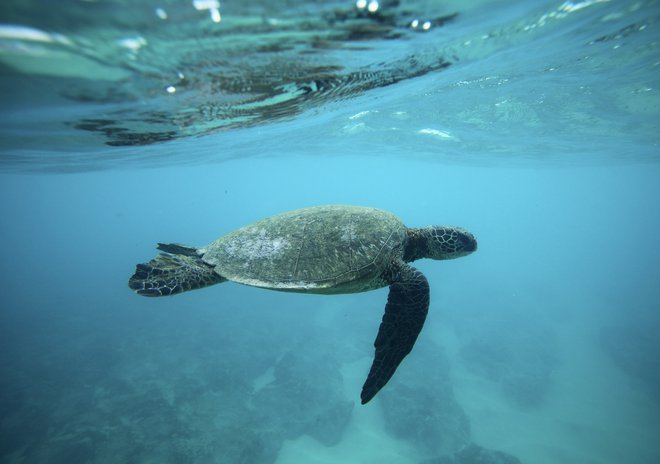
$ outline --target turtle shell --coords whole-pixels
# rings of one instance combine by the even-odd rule
[[[217,273],[230,280],[249,285],[279,290],[324,293],[350,293],[368,290],[386,285],[381,276],[384,269],[394,260],[401,259],[406,238],[406,227],[396,216],[380,209],[339,205],[331,205],[306,208],[283,213],[257,222],[239,229],[220,238],[201,250],[205,262],[214,266]]]

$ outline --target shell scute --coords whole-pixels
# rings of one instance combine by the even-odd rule
[[[348,293],[376,288],[373,283],[392,260],[401,258],[406,237],[405,227],[399,219],[389,212],[373,208],[338,205],[332,205],[300,209],[270,217],[239,229],[220,238],[206,247],[203,259],[216,267],[216,271],[222,276],[240,283],[268,288],[305,291],[323,293]]]

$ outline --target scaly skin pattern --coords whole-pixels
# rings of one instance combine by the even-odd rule
[[[429,307],[430,297],[429,285],[425,276],[418,270],[402,262],[394,262],[388,268],[384,274],[391,284],[384,315],[374,344],[375,350],[374,360],[362,390],[361,397],[362,404],[369,402],[394,374],[398,366],[405,357],[411,351],[424,324]]]
[[[129,280],[129,287],[142,296],[166,296],[200,288],[222,282],[226,280],[216,273],[213,267],[202,262],[200,258],[182,255],[161,254],[147,263],[137,265],[135,274]]]

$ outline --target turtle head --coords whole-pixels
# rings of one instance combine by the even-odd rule
[[[422,258],[428,258],[438,260],[454,259],[467,255],[477,250],[477,242],[474,236],[469,232],[459,227],[443,226],[429,226],[424,228],[408,230],[408,241],[406,247],[404,258],[405,261],[412,261]]]

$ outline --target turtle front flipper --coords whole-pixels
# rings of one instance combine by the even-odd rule
[[[405,356],[411,351],[424,323],[429,308],[429,286],[426,277],[418,270],[404,263],[394,263],[386,273],[390,282],[388,300],[383,318],[374,344],[375,348],[375,357],[361,393],[361,401],[363,405],[369,402],[390,379]]]
[[[129,287],[137,293],[144,296],[166,296],[200,288],[222,282],[226,280],[215,272],[214,268],[203,261],[200,256],[195,256],[190,253],[180,254],[162,253],[147,263],[137,265],[134,275],[130,278],[128,283]],[[175,251],[174,246],[167,251]],[[189,250],[189,248],[182,248],[182,250]],[[163,249],[159,243],[159,249]]]

